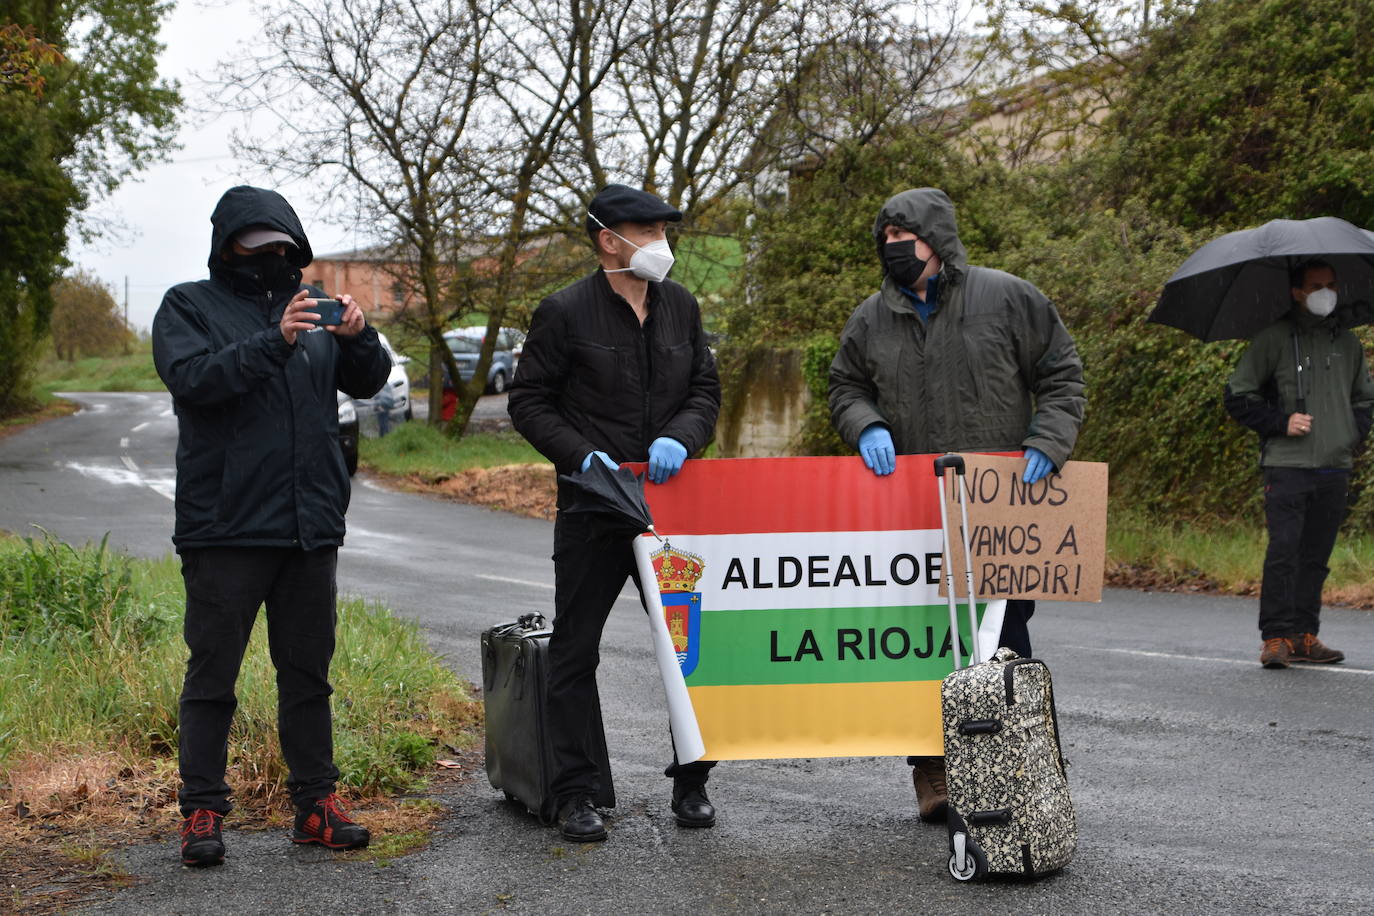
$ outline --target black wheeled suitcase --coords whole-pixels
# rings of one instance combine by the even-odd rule
[[[554,769],[545,718],[548,674],[548,642],[552,631],[541,614],[522,615],[517,621],[492,627],[481,635],[485,723],[485,764],[491,786],[504,791],[507,800],[519,801],[545,824],[553,823],[557,816],[550,788]],[[594,801],[598,807],[614,807],[615,799],[598,700],[589,742],[600,771],[600,790]]]
[[[1057,871],[1069,863],[1075,850],[1077,835],[1075,814],[1067,783],[1049,668],[1040,660],[1019,658],[1011,649],[999,648],[988,661],[963,667],[958,640],[953,653],[955,670],[943,679],[941,690],[942,721],[948,798],[949,872],[956,880],[967,881],[997,873],[1033,877]],[[957,455],[945,455],[934,462],[940,496],[946,582],[952,632],[958,627],[944,472],[951,469],[962,518],[962,542],[973,662],[979,657],[974,581],[969,544],[963,458]]]

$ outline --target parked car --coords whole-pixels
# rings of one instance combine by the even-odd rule
[[[354,476],[358,465],[359,449],[358,439],[359,433],[358,413],[352,398],[342,392],[336,392],[338,409],[339,442],[349,476]]]
[[[413,419],[413,410],[411,402],[410,383],[405,367],[411,358],[397,354],[384,333],[378,332],[380,341],[391,360],[391,370],[384,388],[371,398],[353,400],[360,417],[374,417],[378,411],[383,390],[390,393],[391,405],[387,413],[389,426]],[[368,423],[368,429],[372,430],[372,424]]]
[[[525,335],[519,330],[512,328],[500,328],[498,334],[487,377],[486,391],[499,394],[504,392],[513,376]],[[445,333],[444,337],[457,362],[461,381],[468,382],[473,377],[485,334],[484,327],[454,329]]]

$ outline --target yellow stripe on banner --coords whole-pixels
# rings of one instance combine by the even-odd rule
[[[705,760],[871,756],[943,755],[939,680],[931,681],[785,685],[718,686],[689,687],[689,692],[706,747]]]

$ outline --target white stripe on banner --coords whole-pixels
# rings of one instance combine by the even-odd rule
[[[940,530],[842,532],[801,532],[670,536],[671,547],[698,555],[704,562],[703,574],[697,586],[705,609],[753,610],[783,608],[868,607],[916,606],[944,603],[937,590],[942,572]]]

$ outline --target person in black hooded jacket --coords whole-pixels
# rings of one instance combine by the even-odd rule
[[[226,770],[228,733],[236,704],[234,686],[258,609],[266,603],[270,653],[277,671],[280,741],[290,773],[287,785],[298,812],[292,839],[340,849],[367,845],[369,832],[349,819],[334,794],[338,771],[333,762],[329,669],[334,647],[337,548],[343,543],[350,484],[338,441],[336,389],[356,397],[370,397],[386,382],[391,362],[358,305],[344,295],[341,323],[320,329],[300,273],[313,256],[298,217],[285,199],[273,191],[239,185],[224,194],[213,213],[209,279],[176,285],[166,293],[153,324],[153,355],[157,371],[172,395],[178,426],[174,543],[180,555],[187,596],[184,632],[190,655],[179,708],[181,861],[195,866],[220,864],[225,856],[219,821],[230,809]]]

